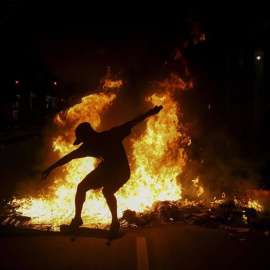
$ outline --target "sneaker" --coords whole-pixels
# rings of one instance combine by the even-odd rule
[[[120,225],[119,221],[117,220],[118,221],[114,221],[111,223],[110,230],[110,235],[115,235],[119,233]]]
[[[74,219],[76,218],[72,219],[71,224],[70,222],[69,228],[71,231],[75,230],[81,226],[82,224],[83,226],[83,222],[81,218],[79,219]]]

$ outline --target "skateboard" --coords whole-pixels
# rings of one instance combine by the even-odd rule
[[[108,240],[106,243],[107,246],[110,246],[113,240],[119,239],[123,237],[126,233],[121,231],[116,234],[111,234],[109,230],[97,229],[85,227],[79,227],[78,229],[70,231],[69,225],[61,225],[60,228],[60,232],[63,234],[67,235],[71,235],[71,239],[69,239],[73,242],[77,240],[75,239],[78,237],[88,237],[104,239]]]

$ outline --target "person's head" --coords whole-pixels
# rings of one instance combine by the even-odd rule
[[[76,129],[75,131],[76,139],[73,144],[73,145],[77,145],[83,142],[84,142],[95,132],[91,125],[87,122],[82,122],[84,123],[79,124]]]

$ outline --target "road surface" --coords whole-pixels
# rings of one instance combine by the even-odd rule
[[[58,269],[102,269],[135,270],[162,269],[166,270],[175,269],[193,270],[200,269],[214,270],[219,269],[236,269],[240,270],[257,269],[270,269],[270,263],[269,250],[270,238],[263,233],[246,233],[230,234],[223,230],[215,230],[197,226],[176,224],[172,223],[155,227],[139,228],[123,228],[128,233],[122,238],[113,242],[109,248],[105,244],[106,240],[86,237],[79,237],[75,242],[71,242],[69,236],[57,235],[28,234],[24,233],[11,234],[0,230],[0,269]],[[29,187],[34,190],[39,188],[41,175],[35,166],[39,160],[42,141],[41,137],[35,137],[28,140],[1,147],[0,156],[1,160],[0,173],[0,181],[1,187],[0,196],[1,200],[19,191],[32,192]],[[23,185],[31,181],[31,185]]]
[[[263,233],[240,233],[232,235],[222,230],[216,230],[190,225],[165,224],[156,227],[140,228],[123,228],[127,233],[123,238],[113,241],[111,246],[106,246],[106,240],[86,237],[80,237],[74,242],[70,242],[70,236],[62,235],[47,235],[19,233],[15,234],[0,233],[0,269],[59,269],[116,269],[120,270],[133,269],[145,270],[150,269],[177,269],[194,270],[205,269],[209,270],[222,269],[270,269],[269,248],[270,238]]]

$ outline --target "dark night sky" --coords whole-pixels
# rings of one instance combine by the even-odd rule
[[[188,37],[191,27],[187,19],[187,9],[191,11],[195,21],[200,21],[201,31],[207,33],[208,45],[224,46],[232,39],[249,33],[256,23],[267,16],[265,7],[258,5],[233,6],[228,4],[225,6],[219,3],[210,5],[202,4],[198,5],[176,4],[172,2],[148,4],[141,2],[121,4],[109,4],[103,3],[91,5],[92,2],[78,1],[70,3],[61,1],[8,1],[7,5],[3,4],[0,15],[1,43],[1,57],[4,61],[7,74],[26,72],[27,68],[37,65],[45,66],[57,76],[62,76],[66,79],[73,77],[79,80],[85,77],[87,73],[94,72],[90,62],[106,66],[111,61],[119,62],[128,55],[135,54],[147,44],[157,50],[161,47],[169,53],[176,39],[182,40]],[[107,59],[99,56],[107,53]],[[153,61],[149,55],[149,61]],[[74,73],[71,77],[71,69]]]
[[[153,79],[158,73],[164,61],[170,59],[177,40],[181,43],[186,39],[191,39],[191,33],[195,21],[200,22],[199,30],[206,34],[207,39],[202,48],[191,49],[186,56],[191,65],[200,65],[211,73],[220,62],[224,61],[228,44],[236,42],[258,30],[261,21],[268,26],[268,12],[264,5],[237,5],[207,4],[177,3],[172,2],[147,4],[143,2],[120,4],[102,2],[94,5],[89,1],[66,2],[62,1],[32,1],[16,0],[1,4],[0,15],[1,44],[0,51],[3,81],[6,86],[16,79],[28,81],[42,73],[61,81],[66,86],[71,84],[77,89],[84,89],[95,88],[95,84],[104,74],[108,65],[116,72],[122,68],[126,71],[131,72],[144,69],[144,77]]]

